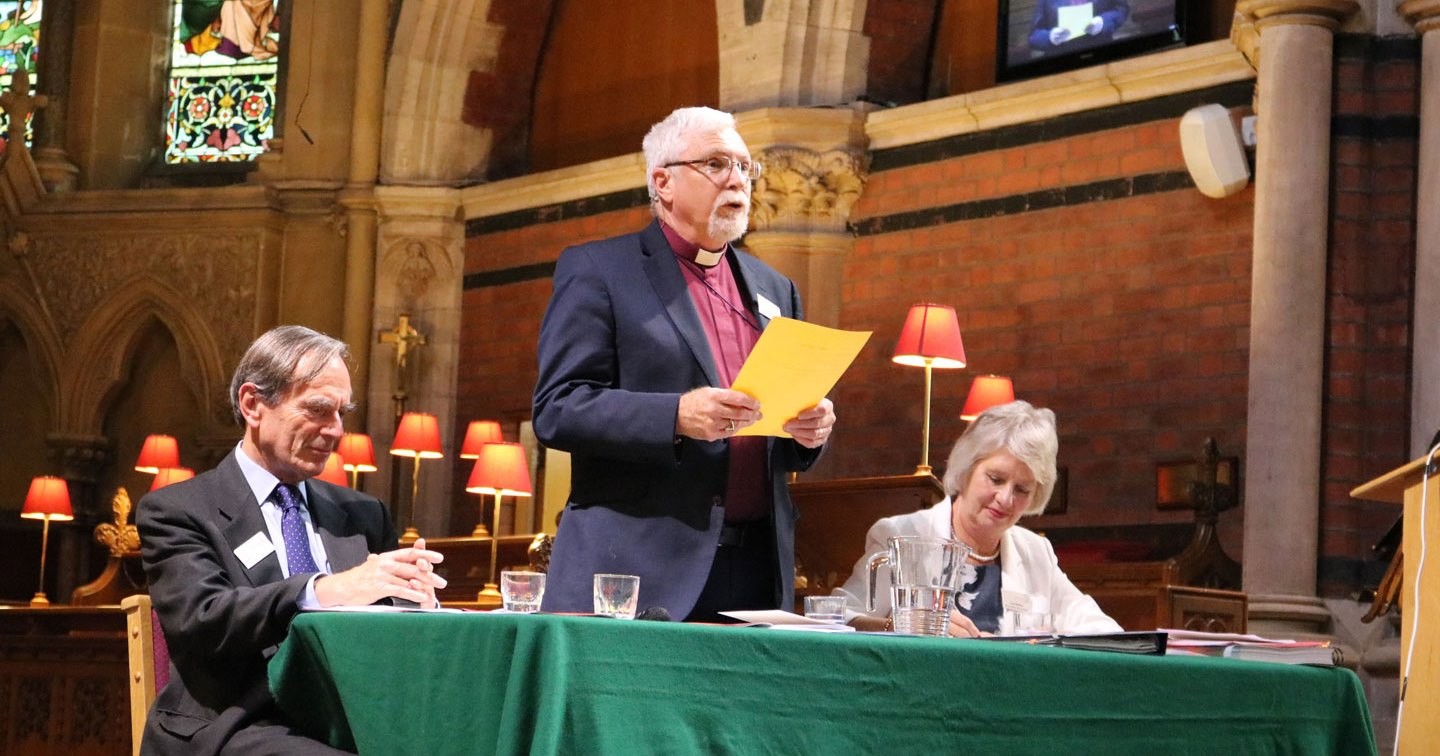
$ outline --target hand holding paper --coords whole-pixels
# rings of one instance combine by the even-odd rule
[[[1063,28],[1068,31],[1067,40],[1087,35],[1089,26],[1095,15],[1093,11],[1093,3],[1085,3],[1080,5],[1068,6],[1063,6],[1056,9],[1057,15],[1057,28]]]
[[[762,435],[790,437],[811,448],[824,442],[834,421],[833,408],[825,398],[869,338],[870,332],[848,332],[787,318],[774,318],[768,325],[737,376],[731,388],[759,400],[762,417],[754,424],[737,430],[736,435]]]

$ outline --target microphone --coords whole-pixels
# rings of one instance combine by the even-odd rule
[[[635,620],[667,621],[671,621],[671,617],[668,611],[665,607],[657,606],[648,608],[635,615]]]

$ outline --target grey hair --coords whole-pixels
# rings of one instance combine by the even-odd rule
[[[295,385],[312,381],[337,356],[348,362],[349,350],[344,342],[306,327],[297,325],[288,325],[274,328],[261,335],[249,347],[241,359],[233,375],[230,387],[230,396],[233,416],[237,423],[245,425],[240,406],[239,389],[246,383],[254,384],[261,399],[268,405],[273,405]],[[305,373],[298,373],[301,362],[309,357],[314,357]]]
[[[1045,408],[1035,408],[1023,399],[990,408],[978,416],[956,442],[949,456],[944,477],[944,489],[953,500],[963,493],[977,464],[1003,448],[1025,464],[1036,478],[1037,488],[1024,515],[1033,515],[1043,512],[1053,492],[1057,476],[1056,460],[1058,452],[1058,439],[1054,412]]]
[[[674,110],[663,120],[653,125],[642,141],[642,147],[646,162],[646,176],[648,193],[652,204],[656,199],[656,190],[653,179],[653,172],[658,168],[681,159],[690,135],[697,132],[707,134],[738,128],[733,114],[706,107],[686,107]]]

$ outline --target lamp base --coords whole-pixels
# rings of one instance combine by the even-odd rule
[[[477,596],[476,602],[483,605],[501,606],[504,601],[496,583],[487,582]]]
[[[399,538],[400,541],[405,542],[412,542],[420,537],[418,530],[413,525],[407,527]]]
[[[46,607],[50,606],[50,602],[44,592],[37,592],[28,605],[34,607]]]
[[[483,522],[481,522],[476,524],[471,534],[471,537],[476,538],[489,538],[491,534],[489,530]]]
[[[933,468],[927,464],[921,464],[917,466],[913,475],[918,476],[933,475]]]

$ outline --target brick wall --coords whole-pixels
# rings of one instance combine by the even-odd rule
[[[1352,500],[1350,489],[1409,460],[1410,324],[1414,273],[1415,223],[1414,210],[1418,140],[1418,40],[1341,36],[1337,38],[1332,139],[1331,244],[1327,307],[1329,341],[1324,403],[1322,539],[1319,577],[1322,595],[1347,595],[1361,585],[1376,585],[1385,566],[1372,559],[1368,549],[1399,515],[1398,506]]]
[[[1155,507],[1155,463],[1195,458],[1209,436],[1245,467],[1253,187],[1223,200],[1206,199],[1191,184],[1178,145],[1178,119],[1190,107],[1214,101],[1245,112],[1254,94],[1248,82],[876,152],[869,181],[851,219],[858,241],[844,268],[840,327],[875,331],[872,340],[833,393],[841,424],[828,454],[807,479],[908,473],[920,459],[922,371],[889,362],[905,310],[917,301],[953,304],[959,313],[970,364],[964,371],[935,370],[930,462],[942,473],[949,447],[964,427],[957,416],[975,374],[1011,375],[1019,396],[1058,412],[1061,437],[1060,464],[1068,470],[1067,512],[1031,521],[1039,529],[1186,523],[1191,513]],[[1396,515],[1392,508],[1350,501],[1349,488],[1405,460],[1415,147],[1415,44],[1342,38],[1337,50],[1334,190],[1325,411],[1322,594],[1345,595],[1374,580],[1367,548]],[[634,191],[476,220],[468,224],[459,405],[461,419],[497,417],[510,429],[528,416],[535,374],[535,346],[556,256],[567,245],[638,229],[650,220],[642,192]],[[1221,515],[1220,536],[1231,556],[1241,559],[1243,508]],[[453,532],[468,532],[474,513],[456,512]]]
[[[467,231],[460,351],[460,372],[457,383],[456,449],[470,419],[500,419],[509,441],[515,441],[517,423],[530,419],[532,394],[537,376],[536,352],[540,327],[550,295],[553,266],[561,251],[571,245],[642,229],[651,218],[643,190],[469,221]],[[468,533],[476,522],[475,507],[457,507],[452,510],[451,533]],[[456,472],[456,491],[463,491],[467,466]]]
[[[1068,512],[1034,521],[1039,528],[1189,521],[1191,513],[1156,510],[1154,463],[1197,456],[1207,435],[1215,437],[1223,454],[1244,457],[1253,188],[1223,200],[1208,199],[1195,190],[1184,167],[1178,140],[1178,119],[1190,106],[1218,101],[1239,109],[1249,104],[1252,87],[1243,84],[880,152],[853,221],[859,240],[845,268],[842,327],[875,330],[873,341],[834,393],[843,428],[817,476],[904,474],[919,462],[923,372],[889,362],[907,306],[923,300],[951,304],[959,312],[969,365],[964,371],[935,371],[930,463],[939,470],[964,424],[957,418],[973,376],[987,372],[1012,376],[1019,397],[1057,411],[1061,438],[1060,464],[1068,469]],[[1240,512],[1222,515],[1222,537],[1231,556],[1240,557]]]

